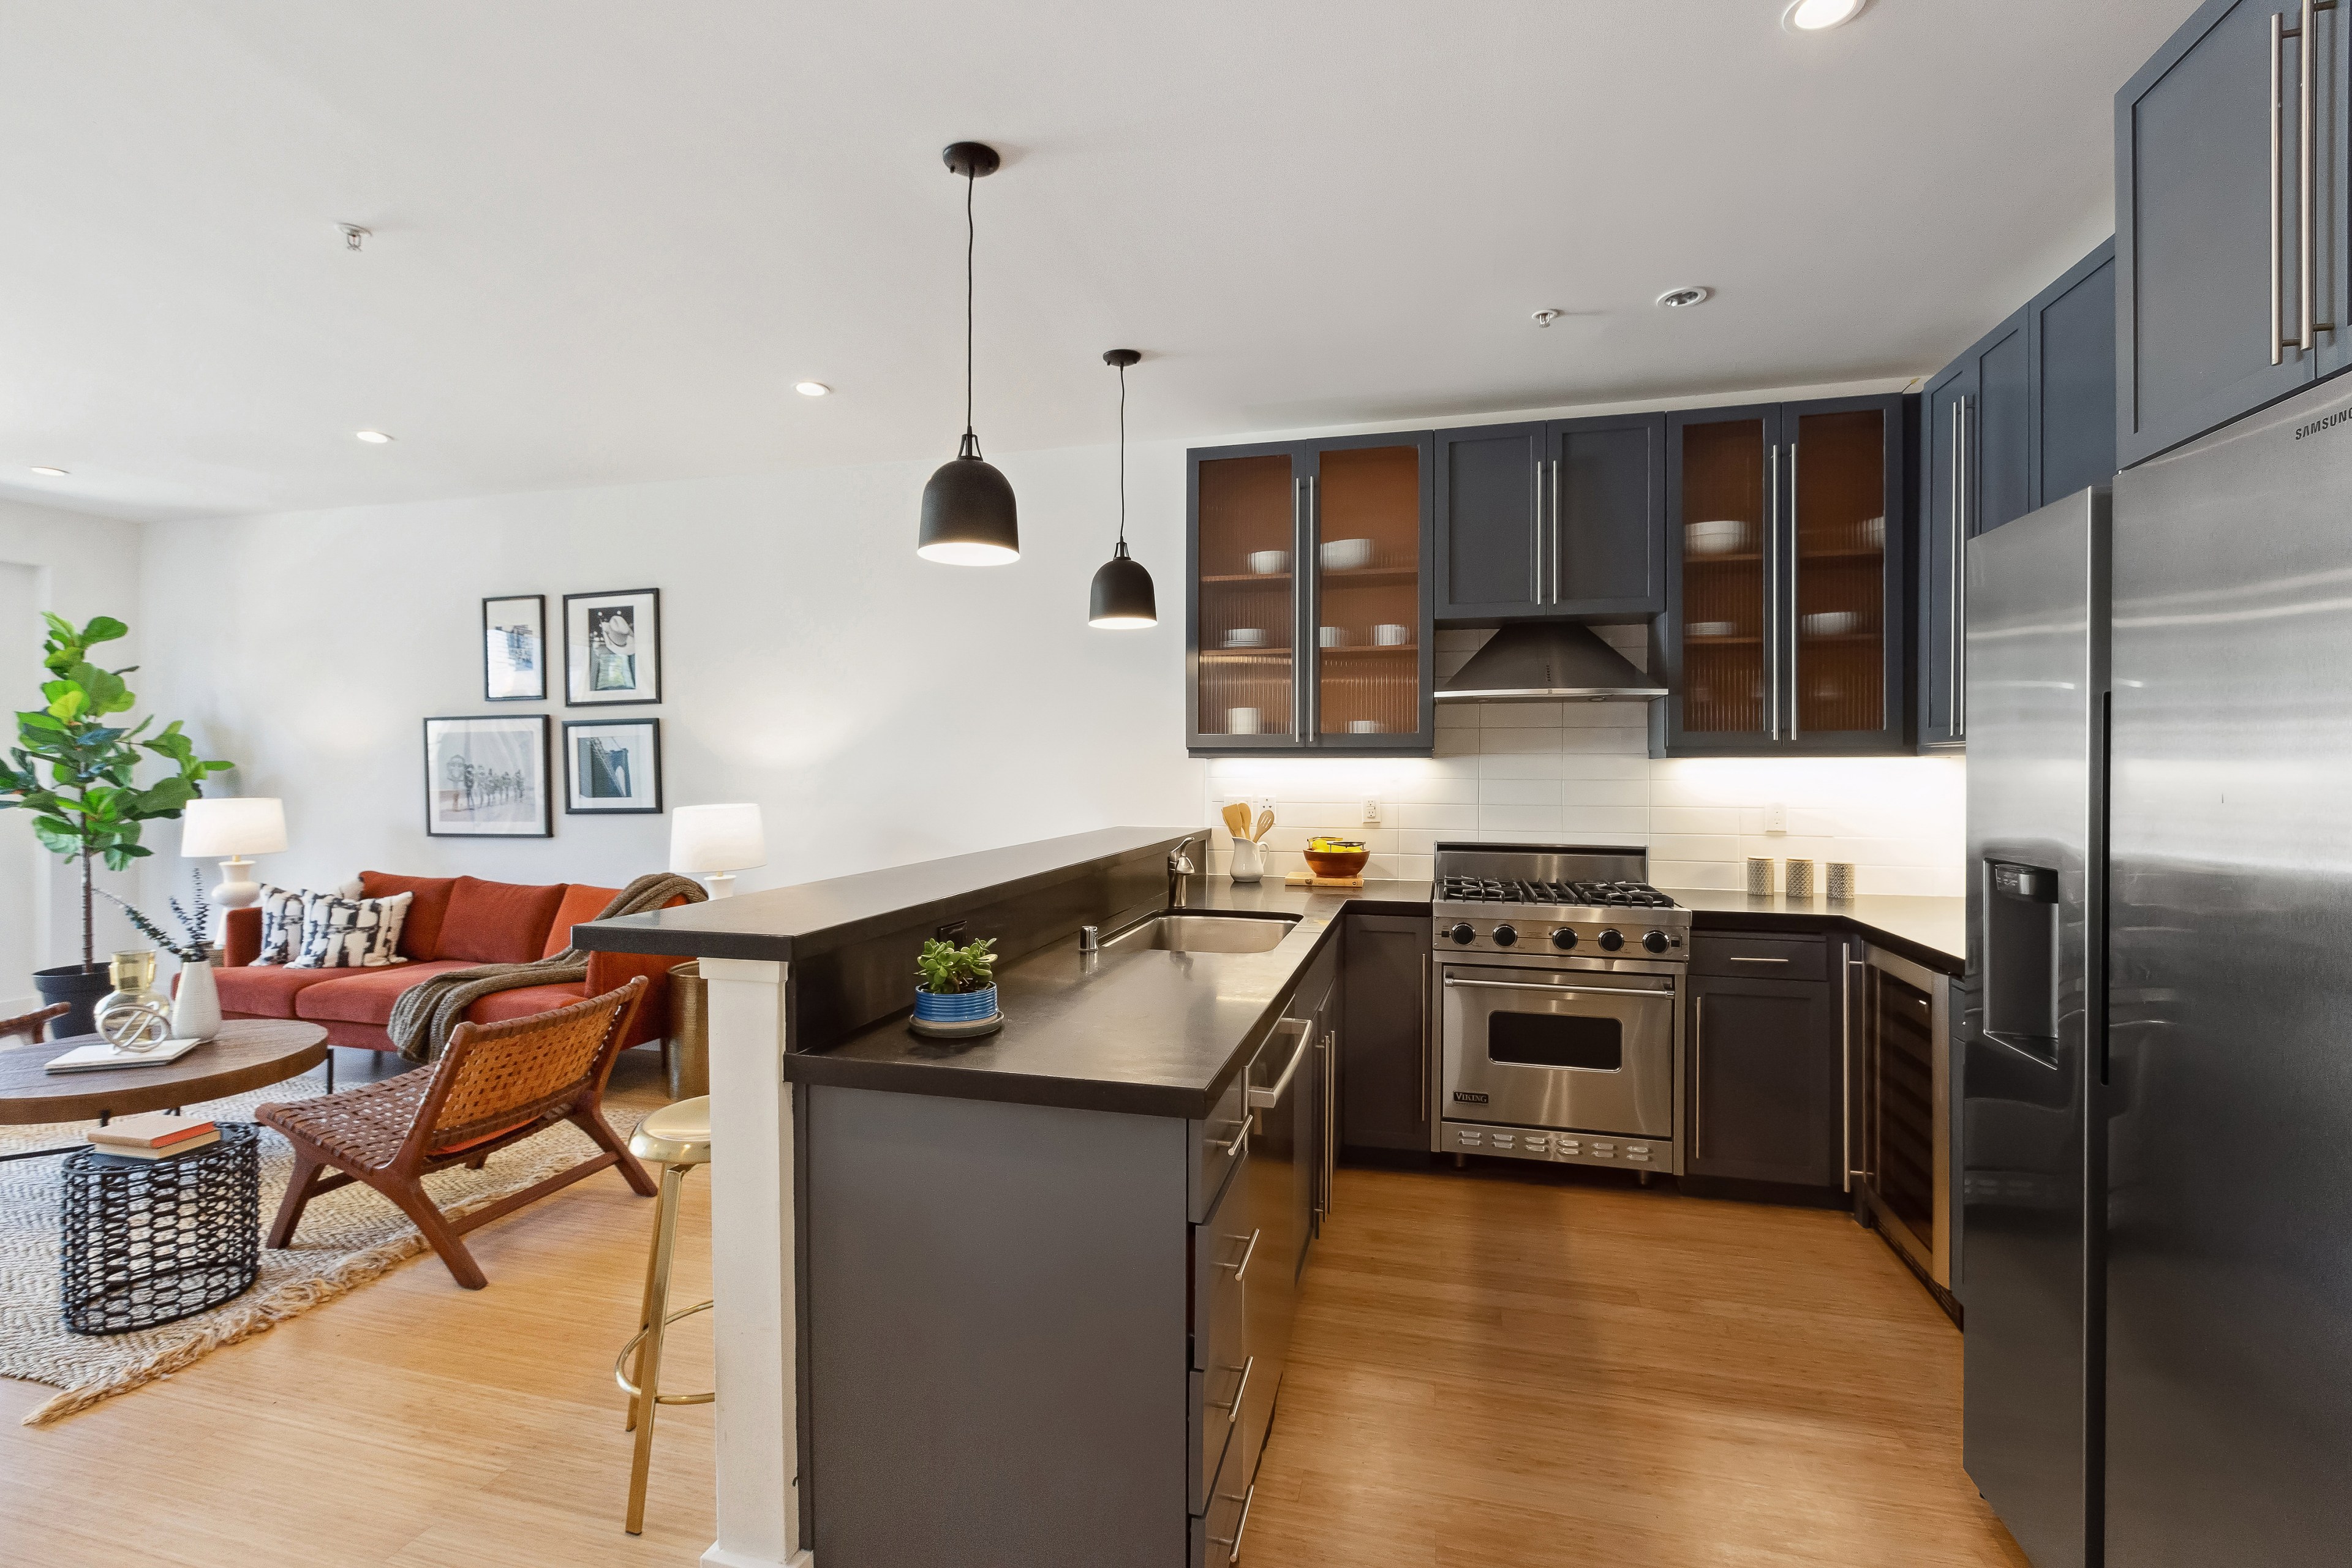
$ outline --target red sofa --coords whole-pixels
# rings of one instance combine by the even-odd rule
[[[362,897],[413,893],[396,951],[412,962],[379,968],[294,968],[254,963],[260,949],[261,916],[257,907],[227,911],[225,967],[215,972],[222,1008],[226,1017],[300,1019],[323,1025],[332,1045],[387,1051],[394,1049],[385,1028],[397,995],[431,975],[487,963],[531,962],[567,949],[572,925],[596,919],[618,890],[583,884],[525,886],[469,878],[424,879],[362,872]],[[640,955],[592,952],[585,983],[526,987],[493,994],[475,1003],[467,1017],[489,1024],[558,1008],[614,990],[640,974],[650,985],[624,1047],[660,1039],[668,1033],[669,969],[687,961],[672,955]]]

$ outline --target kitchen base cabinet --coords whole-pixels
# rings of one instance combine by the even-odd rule
[[[1340,1152],[1426,1152],[1432,1148],[1427,1004],[1430,968],[1430,922],[1427,917],[1361,914],[1350,917],[1346,927],[1342,986],[1343,1042],[1338,1055],[1338,1142]]]
[[[1836,1190],[1842,1185],[1844,1129],[1842,978],[1830,976],[1821,938],[1733,938],[1700,932],[1693,936],[1686,1121],[1692,1142],[1685,1167],[1689,1175]],[[1756,973],[1811,974],[1811,978],[1755,978]]]

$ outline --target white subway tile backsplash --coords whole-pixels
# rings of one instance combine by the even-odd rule
[[[1206,771],[1205,823],[1213,829],[1212,864],[1222,873],[1230,861],[1216,809],[1228,798],[1276,799],[1277,825],[1269,845],[1268,877],[1304,868],[1298,849],[1318,831],[1364,839],[1374,853],[1368,875],[1424,879],[1440,841],[1644,843],[1651,850],[1651,879],[1661,886],[1730,889],[1744,886],[1746,856],[1853,861],[1863,893],[1958,896],[1963,887],[1965,763],[1958,759],[1650,759],[1642,709],[1628,703],[1441,706],[1436,756],[1407,759],[1265,757],[1213,759]],[[1486,634],[1441,632],[1440,658],[1465,657]],[[1764,834],[1765,810],[1781,805],[1792,832]],[[1384,804],[1380,826],[1363,826],[1360,805],[1369,796]]]
[[[1491,729],[1527,728],[1559,729],[1562,724],[1562,704],[1559,702],[1520,702],[1500,703],[1490,702],[1473,705],[1480,714],[1482,727]]]

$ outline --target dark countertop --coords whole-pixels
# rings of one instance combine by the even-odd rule
[[[968,906],[975,897],[1005,898],[1201,834],[1202,828],[1114,827],[641,914],[575,925],[572,941],[579,948],[626,952],[786,962],[845,945],[869,934]]]
[[[1965,973],[1966,903],[1965,899],[1866,894],[1834,905],[1822,899],[1795,901],[1780,894],[1757,898],[1741,892],[1666,888],[1669,896],[1694,911],[1694,929],[1786,930],[1806,931],[1850,931],[1872,942],[1954,977]]]
[[[786,1055],[783,1077],[794,1082],[1203,1119],[1279,1019],[1280,1005],[1349,910],[1426,915],[1431,893],[1428,881],[1372,882],[1360,892],[1290,888],[1276,880],[1241,886],[1221,877],[1193,877],[1183,894],[1184,909],[1296,913],[1302,919],[1276,948],[1259,954],[1182,953],[1116,946],[1085,956],[1071,938],[1006,965],[997,975],[1003,1029],[969,1043],[933,1040],[911,1033],[903,1014],[865,1029],[826,1051]]]

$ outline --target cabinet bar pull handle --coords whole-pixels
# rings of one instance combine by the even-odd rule
[[[1562,550],[1560,515],[1559,459],[1555,457],[1549,459],[1551,540],[1549,587],[1550,602],[1555,605],[1561,601],[1560,567]]]
[[[1842,1184],[1842,1190],[1851,1191],[1853,1177],[1867,1173],[1853,1167],[1852,1154],[1853,1120],[1852,1066],[1852,1005],[1854,977],[1848,973],[1844,989],[1845,1017],[1842,1067],[1843,1100],[1842,1112],[1843,1143],[1846,1169]],[[1866,962],[1849,958],[1846,962],[1847,970],[1868,969]]]
[[[1298,578],[1303,613],[1302,637],[1297,644],[1299,650],[1313,650],[1314,674],[1300,680],[1299,743],[1307,743],[1319,729],[1319,605],[1321,572],[1319,552],[1320,525],[1317,477],[1310,475],[1305,479],[1307,548],[1299,556]],[[1307,564],[1314,562],[1311,574]]]
[[[1534,509],[1533,515],[1534,581],[1532,586],[1532,598],[1535,605],[1541,605],[1546,602],[1545,545],[1547,533],[1545,500],[1545,464],[1539,457],[1534,469]]]
[[[1947,615],[1948,629],[1948,728],[1956,738],[1959,732],[1958,702],[1959,668],[1958,589],[1962,537],[1961,456],[1960,447],[1965,395],[1956,395],[1951,405],[1951,430],[1948,444],[1950,526]]]
[[[1234,1536],[1231,1539],[1213,1537],[1209,1538],[1215,1544],[1227,1544],[1231,1549],[1228,1563],[1238,1563],[1243,1537],[1245,1532],[1247,1520],[1255,1496],[1255,1486],[1251,1485],[1243,1500],[1244,1507],[1236,1526]]]
[[[2315,90],[2316,47],[2315,23],[2316,11],[2334,8],[2335,0],[2302,0],[2299,33],[2300,44],[2299,183],[2301,347],[2306,353],[2315,348],[2317,331],[2334,331],[2332,322],[2317,320],[2316,300],[2318,253],[2315,212],[2317,195],[2315,168]]]
[[[1730,962],[1756,963],[1786,964],[1793,962],[1788,957],[1775,957],[1732,955]]]
[[[1434,961],[1421,968],[1421,1016],[1423,1025],[1419,1059],[1419,1117],[1424,1123],[1430,1120],[1430,1059],[1433,1045],[1433,1031],[1430,1016],[1429,978]]]
[[[1302,478],[1294,481],[1294,622],[1291,670],[1293,691],[1291,737],[1295,745],[1305,744],[1303,712],[1307,675],[1305,651],[1313,639],[1304,607],[1311,562],[1317,560],[1307,527],[1307,479]]]
[[[1253,1230],[1242,1258],[1237,1264],[1218,1263],[1216,1267],[1232,1268],[1235,1274],[1235,1283],[1241,1283],[1244,1279],[1262,1232],[1262,1227]]]
[[[2270,49],[2266,58],[2267,99],[2269,107],[2270,247],[2272,320],[2270,359],[2274,366],[2282,364],[2286,343],[2281,275],[2284,264],[2281,184],[2283,171],[2281,75],[2285,32],[2284,14],[2273,11],[2271,16]]]
[[[1769,449],[1767,545],[1763,565],[1767,575],[1764,583],[1766,670],[1770,739],[1780,740],[1780,632],[1778,596],[1778,576],[1780,518],[1778,469],[1780,447],[1775,442]]]
[[[1448,987],[1498,989],[1516,992],[1566,993],[1587,994],[1638,997],[1672,996],[1672,984],[1657,987],[1640,986],[1609,987],[1540,983],[1520,984],[1455,978],[1449,976],[1443,983]],[[1756,962],[1788,963],[1787,959],[1756,960]]]
[[[1704,995],[1696,999],[1693,1035],[1694,1048],[1692,1097],[1694,1123],[1691,1152],[1694,1159],[1703,1157],[1704,1095]]]
[[[1235,1158],[1245,1145],[1252,1123],[1248,1116],[1244,1115],[1234,1138],[1222,1145],[1225,1157]]]
[[[1954,624],[1958,643],[1955,713],[1958,734],[1966,735],[1968,696],[1965,681],[1967,657],[1965,624],[1969,587],[1965,568],[1966,523],[1960,548],[1956,554],[1956,616]],[[1978,499],[1973,475],[1974,418],[1973,398],[1962,398],[1961,448],[1963,455],[1962,486],[1963,517],[1972,514]]]
[[[1246,1385],[1254,1367],[1255,1355],[1246,1358],[1231,1404],[1227,1406],[1229,1426],[1237,1421],[1239,1412],[1242,1407]]]
[[[1790,542],[1788,603],[1791,610],[1788,634],[1790,667],[1790,700],[1789,735],[1791,740],[1798,738],[1801,710],[1798,685],[1802,679],[1799,643],[1802,622],[1799,615],[1798,576],[1802,559],[1799,541],[1801,526],[1801,516],[1798,499],[1799,479],[1799,444],[1793,439],[1789,443]]]

